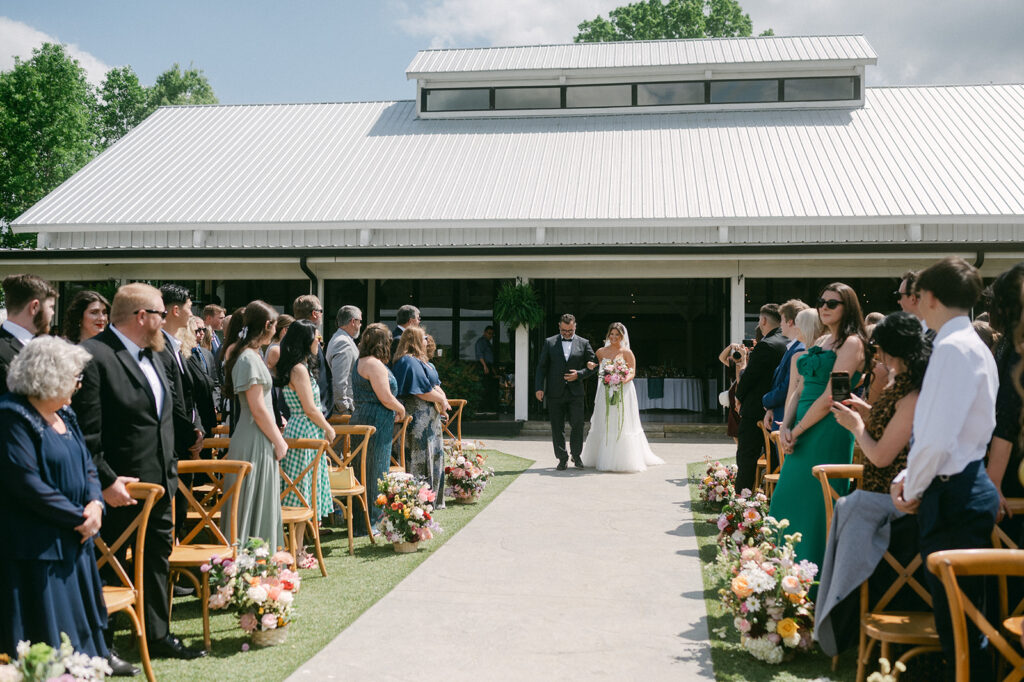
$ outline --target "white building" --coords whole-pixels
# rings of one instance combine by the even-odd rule
[[[417,83],[416,101],[162,108],[14,222],[16,232],[39,232],[38,250],[0,252],[0,271],[31,271],[58,282],[137,278],[200,281],[199,299],[215,292],[231,307],[260,296],[280,306],[313,287],[330,311],[351,302],[387,322],[402,303],[417,303],[439,343],[472,355],[472,342],[487,323],[498,281],[516,277],[531,281],[541,294],[550,319],[531,339],[554,333],[557,312],[575,312],[583,332],[600,339],[609,321],[625,321],[642,362],[671,364],[687,375],[720,377],[714,358],[727,340],[743,338],[745,321],[765,301],[816,297],[819,285],[839,278],[854,285],[867,310],[892,311],[895,277],[953,252],[975,262],[991,277],[1024,257],[1024,85],[866,88],[876,56],[862,35],[660,41],[422,51],[406,71]],[[522,397],[515,414],[525,419],[528,363],[519,362],[515,371]]]

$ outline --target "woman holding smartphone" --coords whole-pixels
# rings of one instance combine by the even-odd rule
[[[800,532],[803,540],[796,546],[797,559],[810,561],[820,566],[824,554],[826,533],[825,516],[820,484],[811,471],[818,464],[851,464],[854,441],[853,435],[839,424],[831,412],[833,400],[833,373],[837,373],[836,388],[849,377],[846,387],[858,385],[867,365],[867,342],[862,313],[856,293],[848,285],[837,282],[825,286],[817,301],[818,315],[827,332],[796,362],[797,372],[791,376],[791,385],[780,433],[782,447],[787,454],[777,487],[772,497],[770,512],[776,519],[788,519],[790,524],[786,534]],[[835,485],[840,494],[845,494],[846,486]]]

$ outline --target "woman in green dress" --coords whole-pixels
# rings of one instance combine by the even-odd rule
[[[251,537],[263,538],[273,549],[284,545],[281,511],[278,461],[284,457],[288,449],[283,437],[274,420],[271,398],[272,378],[258,350],[272,338],[277,314],[268,304],[257,300],[245,306],[244,324],[227,356],[225,375],[231,379],[225,382],[223,390],[227,398],[237,397],[238,415],[226,459],[249,461],[253,468],[243,481],[239,492],[238,515],[238,539],[243,543]],[[219,525],[226,535],[229,531],[229,514],[223,514]],[[233,483],[228,476],[225,487]]]
[[[798,559],[811,561],[820,567],[824,554],[826,533],[824,503],[820,484],[811,471],[818,464],[851,464],[854,443],[853,434],[838,424],[832,412],[831,372],[845,372],[850,375],[851,386],[857,386],[867,365],[867,342],[862,312],[856,293],[848,285],[837,282],[825,287],[817,301],[818,314],[826,332],[797,362],[797,373],[793,378],[780,435],[783,450],[787,453],[778,484],[772,496],[770,514],[777,519],[789,519],[787,534],[801,532],[802,540],[795,548]],[[833,485],[840,494],[847,493],[847,485],[838,483]]]
[[[307,319],[291,323],[280,344],[280,353],[276,368],[275,384],[283,389],[283,397],[291,415],[283,431],[284,439],[305,438],[335,440],[335,431],[321,412],[319,387],[315,380],[318,368],[319,335],[315,324]],[[331,513],[333,506],[330,490],[328,457],[325,451],[321,458],[317,474],[316,501],[317,521]],[[301,475],[316,454],[316,449],[289,449],[280,467],[293,481]],[[304,539],[305,525],[298,527],[297,544],[299,548],[298,565],[303,568],[313,568],[316,560],[304,551]],[[313,504],[311,471],[296,486],[307,504]],[[288,492],[282,500],[282,506],[300,507],[305,505],[294,492]],[[287,486],[282,476],[280,487],[282,493]]]

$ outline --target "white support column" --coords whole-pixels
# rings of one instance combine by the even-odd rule
[[[515,332],[515,346],[514,355],[515,359],[514,370],[515,402],[514,414],[516,421],[526,421],[528,417],[529,395],[529,329],[524,325],[520,325]],[[518,280],[524,284],[528,282],[527,277],[522,277]]]
[[[322,307],[325,301],[324,297],[325,287],[325,283],[323,278],[318,276],[317,281],[317,290],[316,295]],[[321,319],[325,319],[326,313],[321,313]]]
[[[738,342],[744,338],[745,329],[745,286],[744,275],[740,274],[730,278],[730,335],[729,342]]]

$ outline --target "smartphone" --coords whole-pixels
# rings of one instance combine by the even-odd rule
[[[753,348],[754,346],[754,340],[752,339],[743,339],[742,342],[743,345],[748,348]]]
[[[851,394],[850,375],[846,372],[834,372],[830,374],[831,384],[832,400],[836,402],[841,402],[850,398]]]

